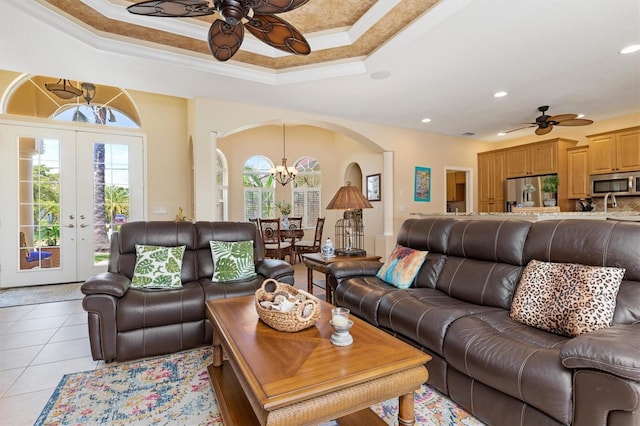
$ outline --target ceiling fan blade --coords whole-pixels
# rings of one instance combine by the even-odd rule
[[[530,125],[529,125],[522,127],[506,131],[503,133],[509,133],[513,132],[527,128],[535,127],[538,125],[536,124],[532,124]]]
[[[300,55],[308,55],[311,51],[310,46],[302,34],[290,24],[277,16],[271,15],[254,15],[245,25],[249,31],[257,38],[267,44],[283,51]]]
[[[216,12],[215,8],[210,8],[207,0],[150,0],[136,3],[127,7],[127,11],[133,14],[157,17],[193,17],[210,15]]]
[[[241,24],[233,26],[228,24],[220,19],[216,19],[211,26],[208,33],[208,43],[211,54],[219,61],[226,61],[232,57],[239,49],[243,41],[244,35],[244,29]]]
[[[534,131],[538,135],[544,135],[548,133],[553,129],[553,125],[551,124],[549,124],[545,127],[540,127]]]
[[[552,116],[547,120],[550,121],[559,122],[563,121],[572,120],[576,118],[578,116],[575,114],[562,114],[558,115]]]
[[[257,0],[255,5],[251,6],[255,14],[262,14],[260,15],[286,12],[297,8],[303,5],[310,0]]]
[[[557,123],[557,125],[564,126],[576,126],[589,125],[593,123],[593,120],[585,119],[573,119],[569,120],[564,120]]]

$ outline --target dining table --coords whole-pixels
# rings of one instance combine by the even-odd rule
[[[280,237],[281,241],[291,242],[290,262],[292,265],[295,264],[296,257],[295,248],[295,242],[301,240],[304,236],[304,230],[299,228],[291,229],[283,229],[281,228],[279,232]]]

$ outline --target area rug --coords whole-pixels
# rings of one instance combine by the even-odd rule
[[[83,299],[83,295],[80,290],[81,282],[76,283],[58,284],[36,286],[9,288],[0,290],[0,308],[27,305]]]
[[[197,425],[224,426],[205,368],[211,363],[212,356],[209,347],[170,355],[125,363],[92,371],[65,375],[59,384],[34,425]],[[416,394],[416,425],[461,425],[473,426],[482,424],[444,396],[425,385]],[[389,425],[397,425],[397,398],[372,407],[377,414]]]

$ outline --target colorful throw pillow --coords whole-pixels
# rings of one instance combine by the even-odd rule
[[[531,260],[524,270],[514,295],[510,313],[512,319],[530,326],[562,335],[573,337],[591,331],[609,327],[612,321],[616,305],[616,296],[625,272],[625,268],[609,267],[598,267],[576,264],[554,263]]]
[[[160,246],[142,245],[136,244],[136,262],[132,279],[131,287],[139,288],[173,289],[182,287],[181,278],[181,274],[182,264],[185,246],[169,247]]]
[[[385,263],[378,271],[376,276],[386,282],[399,288],[404,289],[410,287],[425,259],[428,252],[416,250],[398,245],[396,246]]]
[[[224,282],[251,279],[256,276],[254,260],[254,252],[253,241],[247,241],[230,242],[224,241],[210,241],[210,244],[214,266],[212,281],[217,282]]]

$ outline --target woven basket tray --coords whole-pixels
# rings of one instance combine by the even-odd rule
[[[274,279],[266,279],[255,293],[255,304],[257,312],[261,320],[271,327],[279,331],[292,332],[296,332],[313,326],[320,317],[320,306],[315,299],[310,296],[309,293],[297,289],[290,285],[278,282]],[[265,308],[260,305],[261,301],[269,300],[271,301],[279,294],[284,294],[305,299],[292,312],[283,312]],[[305,310],[309,311],[306,316],[304,314]],[[311,309],[306,307],[311,305]]]

